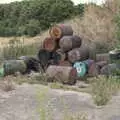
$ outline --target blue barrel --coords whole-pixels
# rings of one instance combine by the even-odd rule
[[[76,67],[77,73],[77,77],[84,77],[86,75],[87,71],[87,67],[86,63],[82,62],[75,62],[73,66],[75,69]]]

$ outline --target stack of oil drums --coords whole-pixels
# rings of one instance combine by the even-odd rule
[[[75,35],[71,26],[69,25],[62,24],[58,24],[51,27],[49,31],[49,36],[46,37],[43,42],[42,47],[38,50],[37,57],[38,58],[32,57],[23,56],[19,58],[17,59],[19,60],[12,60],[4,61],[3,65],[0,70],[0,76],[3,76],[13,74],[18,71],[19,72],[23,74],[30,73],[31,71],[40,72],[40,71],[45,72],[48,76],[49,79],[56,80],[64,84],[68,84],[72,85],[76,83],[77,80],[83,78],[87,76],[93,77],[98,75],[100,74],[109,75],[115,71],[115,70],[120,68],[120,50],[115,50],[108,53],[96,54],[96,46],[92,44],[94,43],[85,44],[86,42],[87,41],[83,41],[81,37],[77,35]]]
[[[95,50],[91,49],[91,45],[89,44],[90,45],[83,44],[82,39],[80,36],[74,34],[72,27],[68,25],[63,24],[59,24],[59,25],[52,26],[50,30],[49,31],[49,36],[46,37],[43,42],[43,47],[39,50],[38,54],[38,58],[43,69],[49,76],[53,78],[53,77],[58,78],[64,77],[65,80],[67,80],[67,82],[63,81],[64,84],[71,84],[75,83],[77,78],[83,77],[87,74],[89,74],[91,76],[95,76],[97,73],[97,69],[94,59],[95,61],[96,53],[95,55]],[[63,80],[63,79],[64,78],[60,79]]]

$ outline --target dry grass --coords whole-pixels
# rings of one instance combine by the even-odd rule
[[[49,84],[50,88],[55,89],[62,89],[66,91],[70,91],[83,92],[90,93],[91,92],[91,88],[90,87],[84,88],[80,88],[76,86],[74,86],[64,85],[60,83],[54,82],[55,83],[51,83]]]
[[[119,14],[120,8],[120,0],[106,0],[106,4],[104,6],[110,10],[113,14],[114,15]]]
[[[8,76],[4,78],[3,81],[0,82],[0,89],[1,89],[6,92],[11,91],[15,89],[15,85],[13,81],[13,78],[10,76]]]
[[[6,59],[13,59],[17,58],[21,56],[28,55],[26,56],[31,55],[36,55],[39,49],[40,44],[36,43],[38,42],[34,42],[31,44],[26,44],[23,38],[23,40],[16,38],[14,38],[10,40],[9,43],[8,43],[4,46],[3,47],[2,49],[1,47],[0,54],[0,58],[3,59],[1,58]]]
[[[92,90],[93,98],[96,104],[99,106],[107,104],[110,99],[111,99],[112,95],[116,94],[120,87],[120,82],[118,78],[112,77],[106,78],[108,77],[102,76],[97,77],[99,78],[94,78],[94,81],[92,85]]]
[[[100,7],[93,5],[88,5],[90,6],[86,6],[86,8],[85,13],[83,18],[76,17],[76,18],[68,22],[69,21],[65,21],[65,23],[72,25],[73,29],[75,32],[75,34],[80,35],[83,40],[83,43],[88,44],[92,43],[90,42],[96,43],[97,41],[98,45],[100,44],[106,47],[106,50],[108,46],[109,47],[108,49],[112,47],[116,44],[117,41],[115,37],[115,31],[116,27],[113,21],[114,20],[114,16],[112,12],[110,10],[103,6],[104,7]]]

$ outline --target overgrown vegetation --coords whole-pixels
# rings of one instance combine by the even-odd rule
[[[118,40],[116,45],[115,48],[120,48],[120,1],[118,0],[112,0],[114,1],[111,0],[107,2],[106,5],[109,10],[112,11],[114,18],[114,23],[116,23],[116,30],[115,31],[117,40]]]
[[[36,43],[34,43],[26,45],[24,44],[24,40],[22,41],[16,38],[12,39],[11,39],[8,44],[6,44],[3,48],[2,50],[1,48],[1,56],[0,57],[4,59],[15,59],[21,56],[23,56],[28,55],[26,56],[32,55],[36,55],[37,54],[39,45]]]
[[[14,90],[15,90],[15,85],[11,76],[6,76],[8,77],[5,77],[3,81],[0,81],[0,89],[1,89],[6,92],[8,92]]]
[[[26,0],[19,2],[15,2],[8,4],[0,4],[0,36],[4,36],[27,35],[34,36],[37,34],[38,34],[43,30],[48,29],[51,25],[59,22],[76,15],[82,15],[84,11],[84,5],[80,4],[78,6],[74,6],[74,4],[70,1],[72,0]]]
[[[113,77],[109,76],[110,77],[102,76],[97,77],[99,78],[94,78],[94,81],[92,85],[92,90],[93,98],[96,104],[99,106],[107,104],[107,102],[111,99],[112,95],[116,94],[118,90],[120,87],[120,81],[117,77]]]

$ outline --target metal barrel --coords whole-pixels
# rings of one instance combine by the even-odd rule
[[[43,48],[49,51],[50,52],[51,52],[57,49],[58,47],[57,40],[56,42],[53,38],[49,37],[46,37],[43,42]]]
[[[60,25],[56,25],[52,26],[50,30],[49,31],[50,36],[56,40],[58,40],[64,36],[69,35],[73,35],[73,30],[71,26],[63,24],[58,24]]]
[[[68,61],[61,61],[59,64],[59,66],[72,66],[72,64]]]
[[[34,57],[22,56],[17,59],[19,59],[24,61],[27,67],[26,73],[28,73],[32,71],[39,72],[41,69],[40,65],[39,60],[36,60],[38,59]]]
[[[77,61],[81,61],[85,60],[89,58],[89,49],[86,47],[79,47],[81,48],[76,48],[68,52],[68,60],[72,63],[76,62]]]
[[[59,44],[60,48],[65,52],[66,52],[72,49],[80,47],[82,43],[82,39],[78,36],[76,35],[72,35],[74,36],[65,36],[60,39]]]
[[[64,84],[68,84],[72,85],[76,83],[77,72],[76,69],[68,66],[59,66],[51,65],[51,67],[50,65],[46,71],[46,75],[47,74],[49,78],[53,78],[54,79],[58,82],[60,82]]]
[[[98,76],[100,72],[100,67],[99,69],[98,64],[97,66],[95,62],[92,64],[91,65],[88,69],[88,74],[90,77],[94,77]]]
[[[10,75],[15,73],[18,72],[22,73],[22,74],[26,72],[27,67],[24,61],[22,60],[6,60],[3,64],[5,75]]]
[[[110,58],[108,53],[103,53],[101,54],[96,54],[96,59],[97,63],[99,61],[105,61],[110,62]]]
[[[39,50],[37,55],[41,66],[43,70],[46,70],[48,66],[50,61],[52,58],[52,52],[50,52],[44,49],[41,49]]]
[[[98,66],[100,69],[109,63],[106,62],[108,61],[100,61],[95,63],[97,64],[95,65],[99,65]]]
[[[54,52],[53,53],[52,57],[54,64],[59,65],[59,63],[65,61],[67,54],[66,56],[66,52],[65,54],[61,49],[59,49]]]
[[[105,75],[113,75],[116,70],[119,70],[119,66],[118,68],[117,64],[113,63],[114,64],[109,64],[102,67],[100,71],[100,74]]]
[[[77,77],[79,78],[80,77],[84,77],[86,75],[87,71],[87,67],[85,63],[83,62],[75,62],[73,66],[77,71]]]

